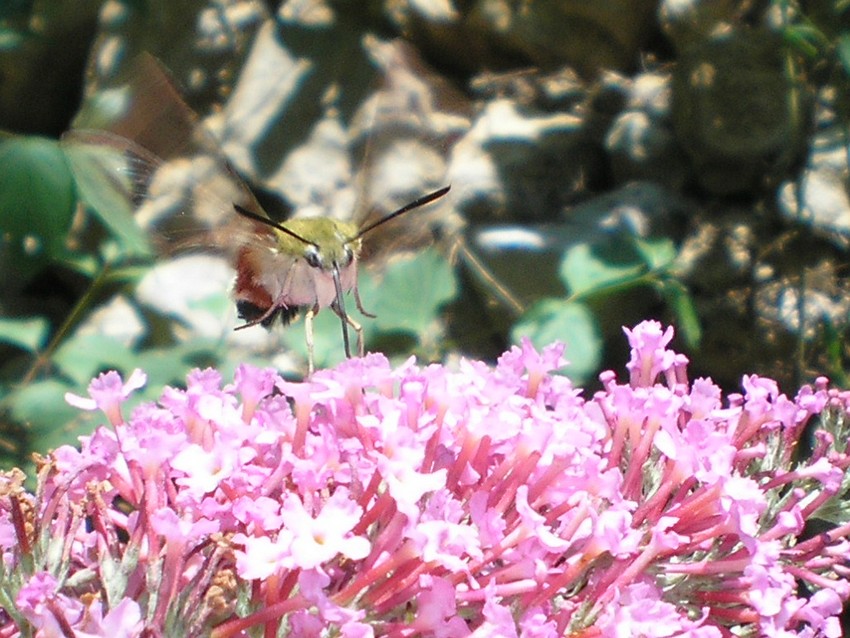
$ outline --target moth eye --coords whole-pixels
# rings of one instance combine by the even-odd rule
[[[322,260],[321,255],[318,249],[314,246],[310,246],[305,250],[304,255],[305,259],[309,266],[316,268],[322,268]]]
[[[354,253],[350,246],[346,245],[344,247],[344,257],[342,267],[347,266],[352,263],[354,257]]]

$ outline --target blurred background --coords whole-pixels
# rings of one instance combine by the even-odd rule
[[[621,328],[651,317],[677,327],[676,349],[688,354],[692,376],[708,376],[732,391],[746,372],[772,376],[788,394],[820,374],[846,385],[850,211],[847,124],[850,93],[850,16],[845,2],[584,0],[292,0],[281,2],[234,0],[13,0],[0,6],[0,467],[25,464],[32,450],[45,451],[90,430],[93,423],[63,402],[65,391],[83,393],[91,377],[107,369],[147,371],[149,399],[194,367],[216,366],[227,379],[239,362],[274,366],[293,379],[306,371],[303,319],[290,326],[239,331],[231,296],[233,251],[251,238],[231,231],[232,203],[246,198],[245,183],[273,219],[326,214],[363,225],[443,185],[452,184],[448,196],[378,228],[365,239],[359,292],[373,320],[346,306],[365,329],[366,347],[401,362],[413,354],[422,363],[472,357],[491,361],[525,335],[541,347],[557,339],[567,343],[568,375],[591,392],[601,369],[621,369],[627,355]],[[316,318],[316,365],[333,365],[343,358],[339,319],[327,309]]]

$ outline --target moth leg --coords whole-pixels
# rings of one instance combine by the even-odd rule
[[[359,357],[363,357],[365,353],[363,334],[363,328],[361,324],[345,313],[334,303],[331,305],[331,309],[349,326],[355,331],[357,340],[357,351]],[[346,356],[350,358],[350,354],[346,347]],[[362,312],[363,309],[357,308]]]
[[[234,330],[240,330],[257,325],[263,324],[266,321],[276,312],[282,307],[285,311],[287,307],[283,305],[272,304],[268,309],[259,316],[241,325],[235,327]]]
[[[346,318],[347,323],[355,330],[357,341],[358,356],[362,358],[365,353],[363,335],[363,328],[361,324],[353,319],[349,315]]]
[[[305,316],[305,338],[307,347],[308,359],[308,376],[312,376],[314,369],[314,343],[313,322],[313,318],[318,311],[318,306],[312,306],[307,312]]]
[[[374,318],[377,316],[369,312],[364,309],[362,304],[356,278],[355,280],[353,290],[356,305],[359,312],[365,316],[370,318]],[[363,354],[361,348],[361,356]],[[355,327],[352,325],[353,329]]]

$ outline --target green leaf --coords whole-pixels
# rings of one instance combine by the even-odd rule
[[[689,348],[697,348],[701,340],[702,332],[698,314],[689,290],[678,280],[666,279],[658,283],[657,287],[661,295],[673,311],[675,315],[678,334],[682,336]]]
[[[76,445],[78,436],[90,433],[96,425],[104,421],[104,416],[98,412],[85,412],[69,405],[64,399],[65,393],[72,388],[54,379],[32,383],[28,386],[13,393],[9,398],[9,402],[13,419],[26,425],[30,433],[30,437],[37,451],[46,452],[65,444]]]
[[[675,245],[671,239],[667,238],[642,239],[638,238],[633,238],[634,244],[637,251],[651,271],[658,271],[666,269],[672,264],[676,257],[677,253]]]
[[[163,387],[167,385],[185,385],[186,374],[193,368],[213,366],[219,369],[225,379],[228,379],[227,370],[221,369],[222,356],[226,348],[220,339],[197,338],[165,348],[150,349],[139,354],[133,361],[133,367],[138,367],[145,371],[148,380],[145,389],[140,395],[148,399],[156,399],[161,393]]]
[[[367,271],[361,274],[359,286],[365,309],[377,315],[368,325],[368,331],[395,332],[405,332],[418,336],[432,326],[442,307],[456,296],[458,287],[455,273],[442,253],[433,246],[411,255],[398,256],[391,261],[379,276]]]
[[[30,352],[34,352],[42,347],[46,339],[49,327],[47,319],[39,318],[22,319],[0,318],[0,341],[11,343]]]
[[[533,306],[514,327],[511,334],[512,341],[518,343],[523,336],[530,338],[536,348],[540,349],[558,340],[566,344],[565,355],[569,362],[566,373],[577,385],[586,382],[597,372],[601,362],[603,343],[595,317],[589,309],[583,304],[562,299],[544,299]]]
[[[843,69],[845,76],[850,76],[850,34],[844,33],[838,38],[837,49],[837,55]]]
[[[9,137],[0,142],[0,210],[0,264],[7,282],[21,279],[28,280],[48,261],[63,253],[67,233],[74,213],[75,203],[72,175],[57,142],[48,139],[35,137]]]
[[[604,250],[600,247],[584,243],[577,244],[566,251],[560,267],[560,277],[572,295],[577,296],[600,292],[607,288],[620,285],[640,277],[647,269],[641,262],[627,260],[624,264],[613,250]]]
[[[794,24],[786,28],[781,32],[787,42],[805,56],[812,58],[819,55],[822,50],[824,51],[829,49],[831,45],[829,38],[819,29],[810,24]]]
[[[0,51],[5,52],[11,51],[21,46],[25,41],[25,36],[20,31],[12,29],[0,27]]]
[[[92,378],[103,371],[114,369],[120,372],[129,374],[137,365],[137,358],[134,352],[116,338],[101,334],[89,334],[81,335],[77,334],[63,343],[57,351],[54,357],[54,363],[59,366],[62,372],[80,386],[87,385]]]
[[[153,253],[146,234],[134,220],[133,192],[135,187],[133,170],[127,155],[120,147],[104,143],[86,142],[74,136],[68,136],[63,142],[62,147],[72,168],[79,197],[121,243],[130,256],[149,256]]]

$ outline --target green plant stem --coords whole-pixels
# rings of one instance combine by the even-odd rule
[[[43,352],[37,355],[21,382],[21,386],[25,387],[32,382],[41,369],[47,365],[58,347],[70,331],[78,322],[80,318],[95,296],[106,283],[111,275],[111,265],[107,262],[100,270],[82,297],[80,298],[54,335],[47,347]]]

